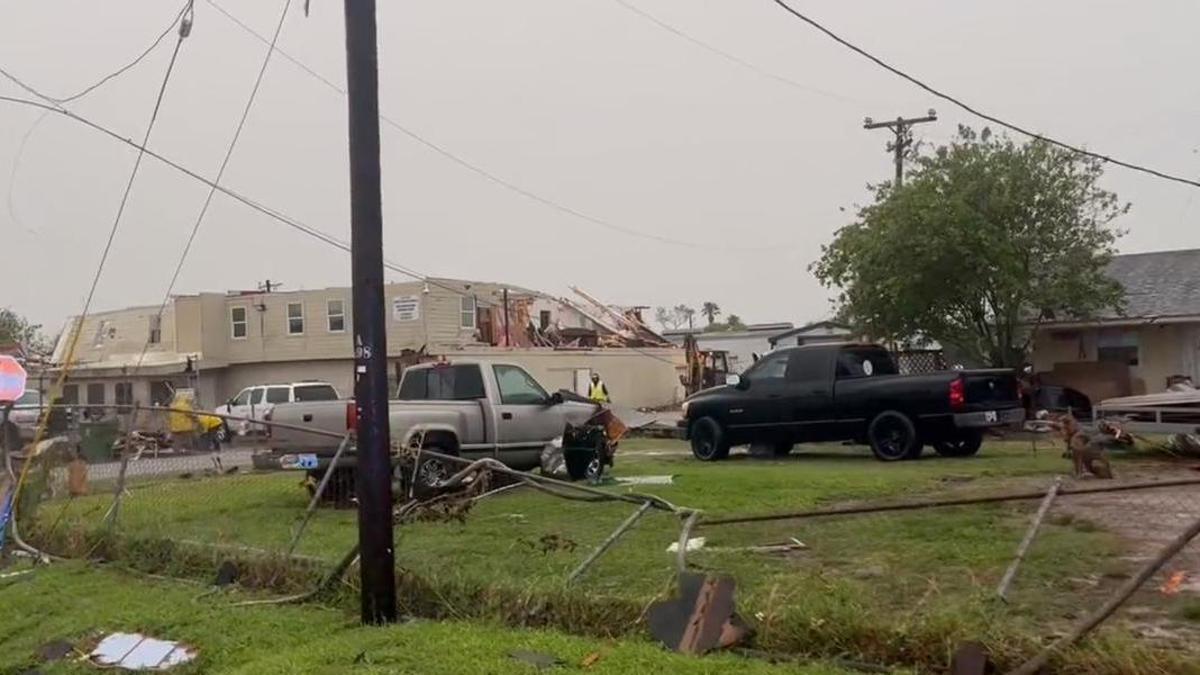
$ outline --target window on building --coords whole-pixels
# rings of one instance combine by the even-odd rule
[[[287,303],[287,331],[289,335],[302,335],[304,332],[304,321],[303,304],[299,302]]]
[[[460,327],[464,329],[475,329],[477,325],[476,320],[476,300],[474,296],[464,296],[460,297]]]
[[[245,339],[248,334],[247,307],[242,306],[230,307],[231,337],[234,339]]]
[[[338,333],[345,331],[345,319],[344,304],[343,300],[327,300],[327,309],[328,331]]]
[[[79,386],[76,384],[67,384],[63,386],[61,397],[63,404],[75,405],[79,404]]]
[[[496,365],[494,369],[502,403],[508,405],[525,405],[544,404],[549,398],[545,391],[536,380],[520,367],[514,366]]]
[[[162,319],[161,315],[154,315],[149,317],[149,337],[148,342],[151,344],[157,344],[161,343],[161,331]]]
[[[1097,337],[1097,360],[1101,362],[1124,363],[1130,366],[1139,366],[1139,337],[1136,331],[1121,330],[1123,331],[1102,331]]]
[[[102,405],[106,403],[105,398],[105,387],[104,383],[89,383],[86,390],[87,396],[87,404],[92,405]]]
[[[540,330],[544,332],[549,329],[551,321],[551,312],[548,310],[541,310],[539,314],[539,324]]]
[[[114,391],[115,403],[119,406],[133,406],[133,385],[129,382],[117,382],[114,387]]]

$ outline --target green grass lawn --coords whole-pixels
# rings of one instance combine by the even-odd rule
[[[578,670],[586,657],[598,653],[600,659],[586,672],[622,674],[661,672],[701,675],[721,673],[831,675],[844,672],[828,665],[774,665],[730,655],[691,658],[670,653],[643,640],[610,641],[572,636],[545,630],[517,630],[484,623],[418,621],[381,628],[364,628],[345,610],[314,607],[230,607],[237,595],[224,594],[198,599],[202,587],[152,580],[112,570],[95,570],[76,562],[39,568],[27,579],[0,586],[0,672],[16,673],[35,668],[44,673],[93,673],[97,668],[78,662],[42,663],[36,656],[41,645],[63,639],[85,652],[98,636],[112,632],[143,632],[151,636],[181,641],[197,649],[198,661],[176,672],[250,673],[409,673],[425,675],[526,674],[537,672],[535,668],[508,656],[522,650],[552,655],[567,664],[558,670]]]
[[[1029,652],[1048,631],[1062,627],[1087,599],[1062,571],[1121,572],[1121,543],[1113,535],[1083,522],[1045,525],[1017,581],[1014,602],[1003,606],[990,598],[1024,531],[1036,502],[706,528],[697,531],[713,548],[726,549],[798,538],[810,548],[784,556],[720,550],[694,552],[688,560],[698,569],[731,574],[739,582],[738,607],[758,625],[758,644],[770,650],[827,655],[847,654],[888,663],[944,664],[952,647],[964,639],[983,639],[1005,658]],[[636,632],[636,618],[647,603],[663,593],[673,577],[673,559],[664,549],[679,536],[675,517],[651,512],[571,590],[564,590],[566,575],[636,507],[631,505],[565,502],[523,488],[480,502],[463,523],[418,523],[397,529],[396,558],[406,580],[406,608],[423,615],[465,620],[493,618],[524,625],[556,625],[573,632],[618,635]],[[792,457],[776,460],[733,459],[720,463],[700,463],[685,455],[645,456],[649,450],[678,451],[683,444],[660,439],[623,442],[615,475],[671,474],[674,485],[609,489],[650,491],[678,505],[697,508],[714,517],[801,509],[859,500],[992,492],[1015,486],[1044,486],[1070,466],[1049,443],[1033,454],[1028,443],[991,443],[976,457],[879,464],[862,448],[799,446]],[[167,480],[133,487],[122,508],[118,532],[128,539],[162,538],[257,547],[272,551],[284,549],[308,500],[295,473]],[[112,498],[100,495],[44,505],[37,521],[78,554]],[[353,512],[320,509],[297,552],[333,562],[357,538]],[[1120,672],[1132,647],[1101,642],[1072,656],[1083,672]],[[549,534],[568,545],[545,552],[539,542]]]

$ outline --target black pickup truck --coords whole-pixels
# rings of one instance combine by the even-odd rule
[[[734,383],[701,391],[685,400],[680,428],[697,458],[706,461],[725,459],[732,445],[767,444],[779,455],[786,455],[797,442],[850,440],[868,444],[879,461],[894,461],[919,457],[927,443],[943,456],[970,456],[980,449],[985,428],[1020,423],[1025,417],[1015,372],[1004,370],[953,370],[920,375],[900,375],[890,353],[879,345],[836,343],[780,349],[762,357]]]

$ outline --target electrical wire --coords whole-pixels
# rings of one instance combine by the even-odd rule
[[[345,241],[254,200],[240,193],[222,185],[175,161],[104,126],[67,109],[32,100],[0,95],[0,101],[38,108],[73,120],[135,149],[196,181],[204,184],[254,210],[313,238],[347,252],[351,252],[351,245]],[[431,285],[462,295],[466,295],[461,291],[406,266],[384,259],[385,268]],[[0,74],[6,74],[1,67]]]
[[[145,148],[153,132],[178,55],[184,40],[187,36],[189,23],[185,22],[181,26],[178,38],[158,91],[146,129],[111,227],[82,309],[68,346],[60,373],[51,391],[56,395],[61,391],[71,369],[85,318],[88,314],[114,242],[121,225],[122,218],[144,157],[148,152]],[[17,481],[11,515],[14,526],[17,520],[17,503],[29,469],[34,462],[25,462]],[[34,444],[40,442],[44,436],[49,419],[48,411],[40,420],[33,440]],[[42,98],[41,93],[1,68],[0,73],[23,88]],[[53,105],[44,105],[39,107],[61,114],[69,114],[60,104],[47,99]],[[14,537],[20,546],[37,554],[41,553],[19,539],[19,535]]]
[[[183,17],[188,14],[193,5],[193,0],[188,0],[174,16],[169,24],[153,41],[150,45],[133,60],[76,93],[63,98],[52,97],[41,92],[34,92],[38,97],[61,105],[82,98],[136,66],[155,50]],[[24,225],[16,212],[13,204],[14,188],[27,143],[34,132],[40,125],[48,113],[43,112],[25,133],[21,140],[11,168],[6,201],[8,212],[13,221],[28,232],[33,233],[32,229]],[[32,88],[22,83],[18,84],[27,90],[33,92]]]
[[[402,134],[465,169],[495,184],[549,208],[594,225],[629,236],[658,242],[664,244],[702,250],[753,252],[776,251],[789,247],[773,246],[744,247],[731,245],[713,246],[694,241],[676,239],[643,231],[588,214],[522,187],[469,161],[402,125],[384,114],[379,114],[380,120]],[[346,89],[323,76],[299,60],[276,47],[271,48],[302,70],[342,96],[346,96]],[[205,0],[208,4],[248,33],[265,43],[271,44],[267,38],[240,20],[213,0]]]
[[[72,95],[62,98],[54,99],[56,103],[63,104],[71,102],[83,97],[136,66],[158,47],[165,38],[174,30],[176,25],[183,19],[185,15],[189,15],[193,6],[193,0],[187,0],[172,20],[149,46],[130,62],[105,76],[93,84]]]
[[[871,106],[870,102],[812,86],[770,71],[702,40],[660,19],[654,15],[625,0],[612,0],[617,4],[647,21],[676,36],[737,65],[752,71],[761,76],[806,92],[845,102]]]
[[[790,14],[808,24],[843,46],[855,52],[895,75],[977,117],[1033,139],[1045,142],[1069,151],[1163,179],[1195,187],[1200,187],[1200,181],[1170,174],[1144,166],[1128,162],[1078,147],[1032,131],[983,112],[897,68],[841,37],[813,19],[795,9],[782,0],[771,0],[776,4]]]
[[[161,320],[200,228],[216,193],[216,186],[220,183],[229,164],[244,128],[262,83],[273,52],[281,34],[292,0],[285,0],[272,37],[257,73],[252,89],[244,107],[234,133],[216,175],[193,225],[172,275],[156,315],[157,321]],[[151,337],[148,336],[134,369],[134,375],[140,370],[151,343]]]
[[[67,109],[44,103],[0,94],[0,101],[37,108],[59,115],[88,127],[126,145],[130,146],[193,179],[206,185],[248,207],[312,238],[347,252],[353,251],[350,244],[330,234],[256,201],[220,184],[177,162],[104,126]],[[469,295],[460,290],[403,265],[385,259],[384,264],[385,268],[461,296]],[[664,358],[635,347],[629,348],[648,358],[675,365],[673,360]],[[77,329],[75,338],[77,341],[79,332]],[[5,74],[1,68],[0,74]]]

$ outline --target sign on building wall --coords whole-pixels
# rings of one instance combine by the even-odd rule
[[[418,320],[420,312],[420,300],[419,296],[395,296],[392,301],[392,310],[393,320],[399,322],[405,322]]]

